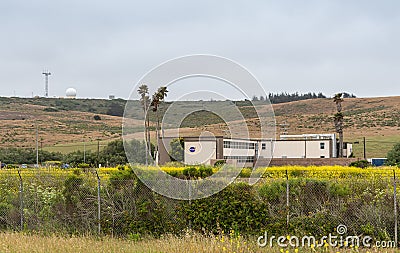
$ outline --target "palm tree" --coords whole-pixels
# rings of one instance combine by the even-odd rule
[[[142,84],[137,91],[139,93],[141,97],[140,101],[142,105],[144,114],[145,126],[145,134],[146,158],[145,156],[146,165],[148,165],[148,154],[151,147],[150,145],[150,141],[149,118],[147,114],[148,108],[148,107],[150,104],[150,102],[148,92],[149,92],[148,87],[146,84]]]
[[[343,102],[342,93],[338,93],[334,96],[333,100],[336,104],[337,109],[337,113],[334,116],[334,123],[337,134],[338,132],[339,138],[339,153],[338,155],[340,158],[343,157],[343,120],[344,116],[342,112],[342,107],[341,103]]]
[[[153,94],[151,104],[149,104],[153,107],[151,111],[156,112],[157,124],[156,131],[157,145],[157,149],[156,151],[158,157],[158,150],[159,152],[158,143],[160,136],[159,131],[160,133],[160,123],[158,110],[160,105],[164,100],[167,95],[168,92],[167,87],[161,86],[163,87],[158,88],[158,90]]]
[[[168,91],[166,87],[160,87],[154,94],[152,97],[151,107],[152,105],[153,107],[152,111],[156,112],[157,122],[157,130],[160,130],[160,125],[158,109],[161,104],[167,96]],[[159,132],[157,136],[158,138],[159,136]]]

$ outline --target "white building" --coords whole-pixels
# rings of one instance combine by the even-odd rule
[[[336,134],[306,134],[302,135],[282,135],[279,140],[231,139],[219,136],[215,137],[184,137],[184,163],[189,164],[211,164],[213,160],[225,160],[237,163],[253,164],[259,159],[284,158],[336,158],[338,153],[338,146],[336,138]],[[352,144],[345,142],[344,149],[344,157],[349,157],[352,153]]]

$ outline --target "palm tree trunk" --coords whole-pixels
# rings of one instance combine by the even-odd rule
[[[151,143],[150,128],[150,124],[149,115],[147,115],[147,138],[148,142],[145,144],[148,146],[147,151],[148,149],[148,153],[146,155],[147,157],[150,153],[151,156]]]
[[[146,118],[147,116],[146,109],[145,110],[145,116],[144,120],[145,124],[145,133],[144,131],[145,139],[145,163],[147,167],[148,165],[148,137],[147,133],[148,131],[148,127]],[[145,107],[146,108],[146,104]]]
[[[158,109],[156,112],[157,121],[156,134],[156,159],[158,165],[159,159],[159,128],[160,124],[159,119]]]
[[[343,131],[339,132],[339,157],[342,158],[343,156],[343,132],[341,132]]]

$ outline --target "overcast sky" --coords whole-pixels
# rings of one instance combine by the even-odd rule
[[[44,95],[44,81],[42,70],[46,68],[50,70],[50,96],[63,96],[67,87],[75,87],[78,91],[78,97],[88,97],[105,98],[112,94],[126,99],[138,80],[148,71],[166,60],[189,54],[212,54],[230,58],[250,70],[260,81],[267,92],[322,92],[329,96],[338,91],[346,91],[362,97],[400,95],[400,1],[333,0],[297,1],[220,1],[205,0],[199,1],[163,1],[41,0],[30,1],[12,0],[1,0],[0,5],[0,96],[21,96]],[[216,83],[205,81],[202,90],[214,87]],[[178,95],[171,90],[170,99]],[[190,83],[186,79],[185,85],[190,88]]]

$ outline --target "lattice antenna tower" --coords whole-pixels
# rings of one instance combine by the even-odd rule
[[[49,93],[49,77],[51,74],[48,70],[44,70],[42,74],[45,76],[45,97],[48,97]]]

